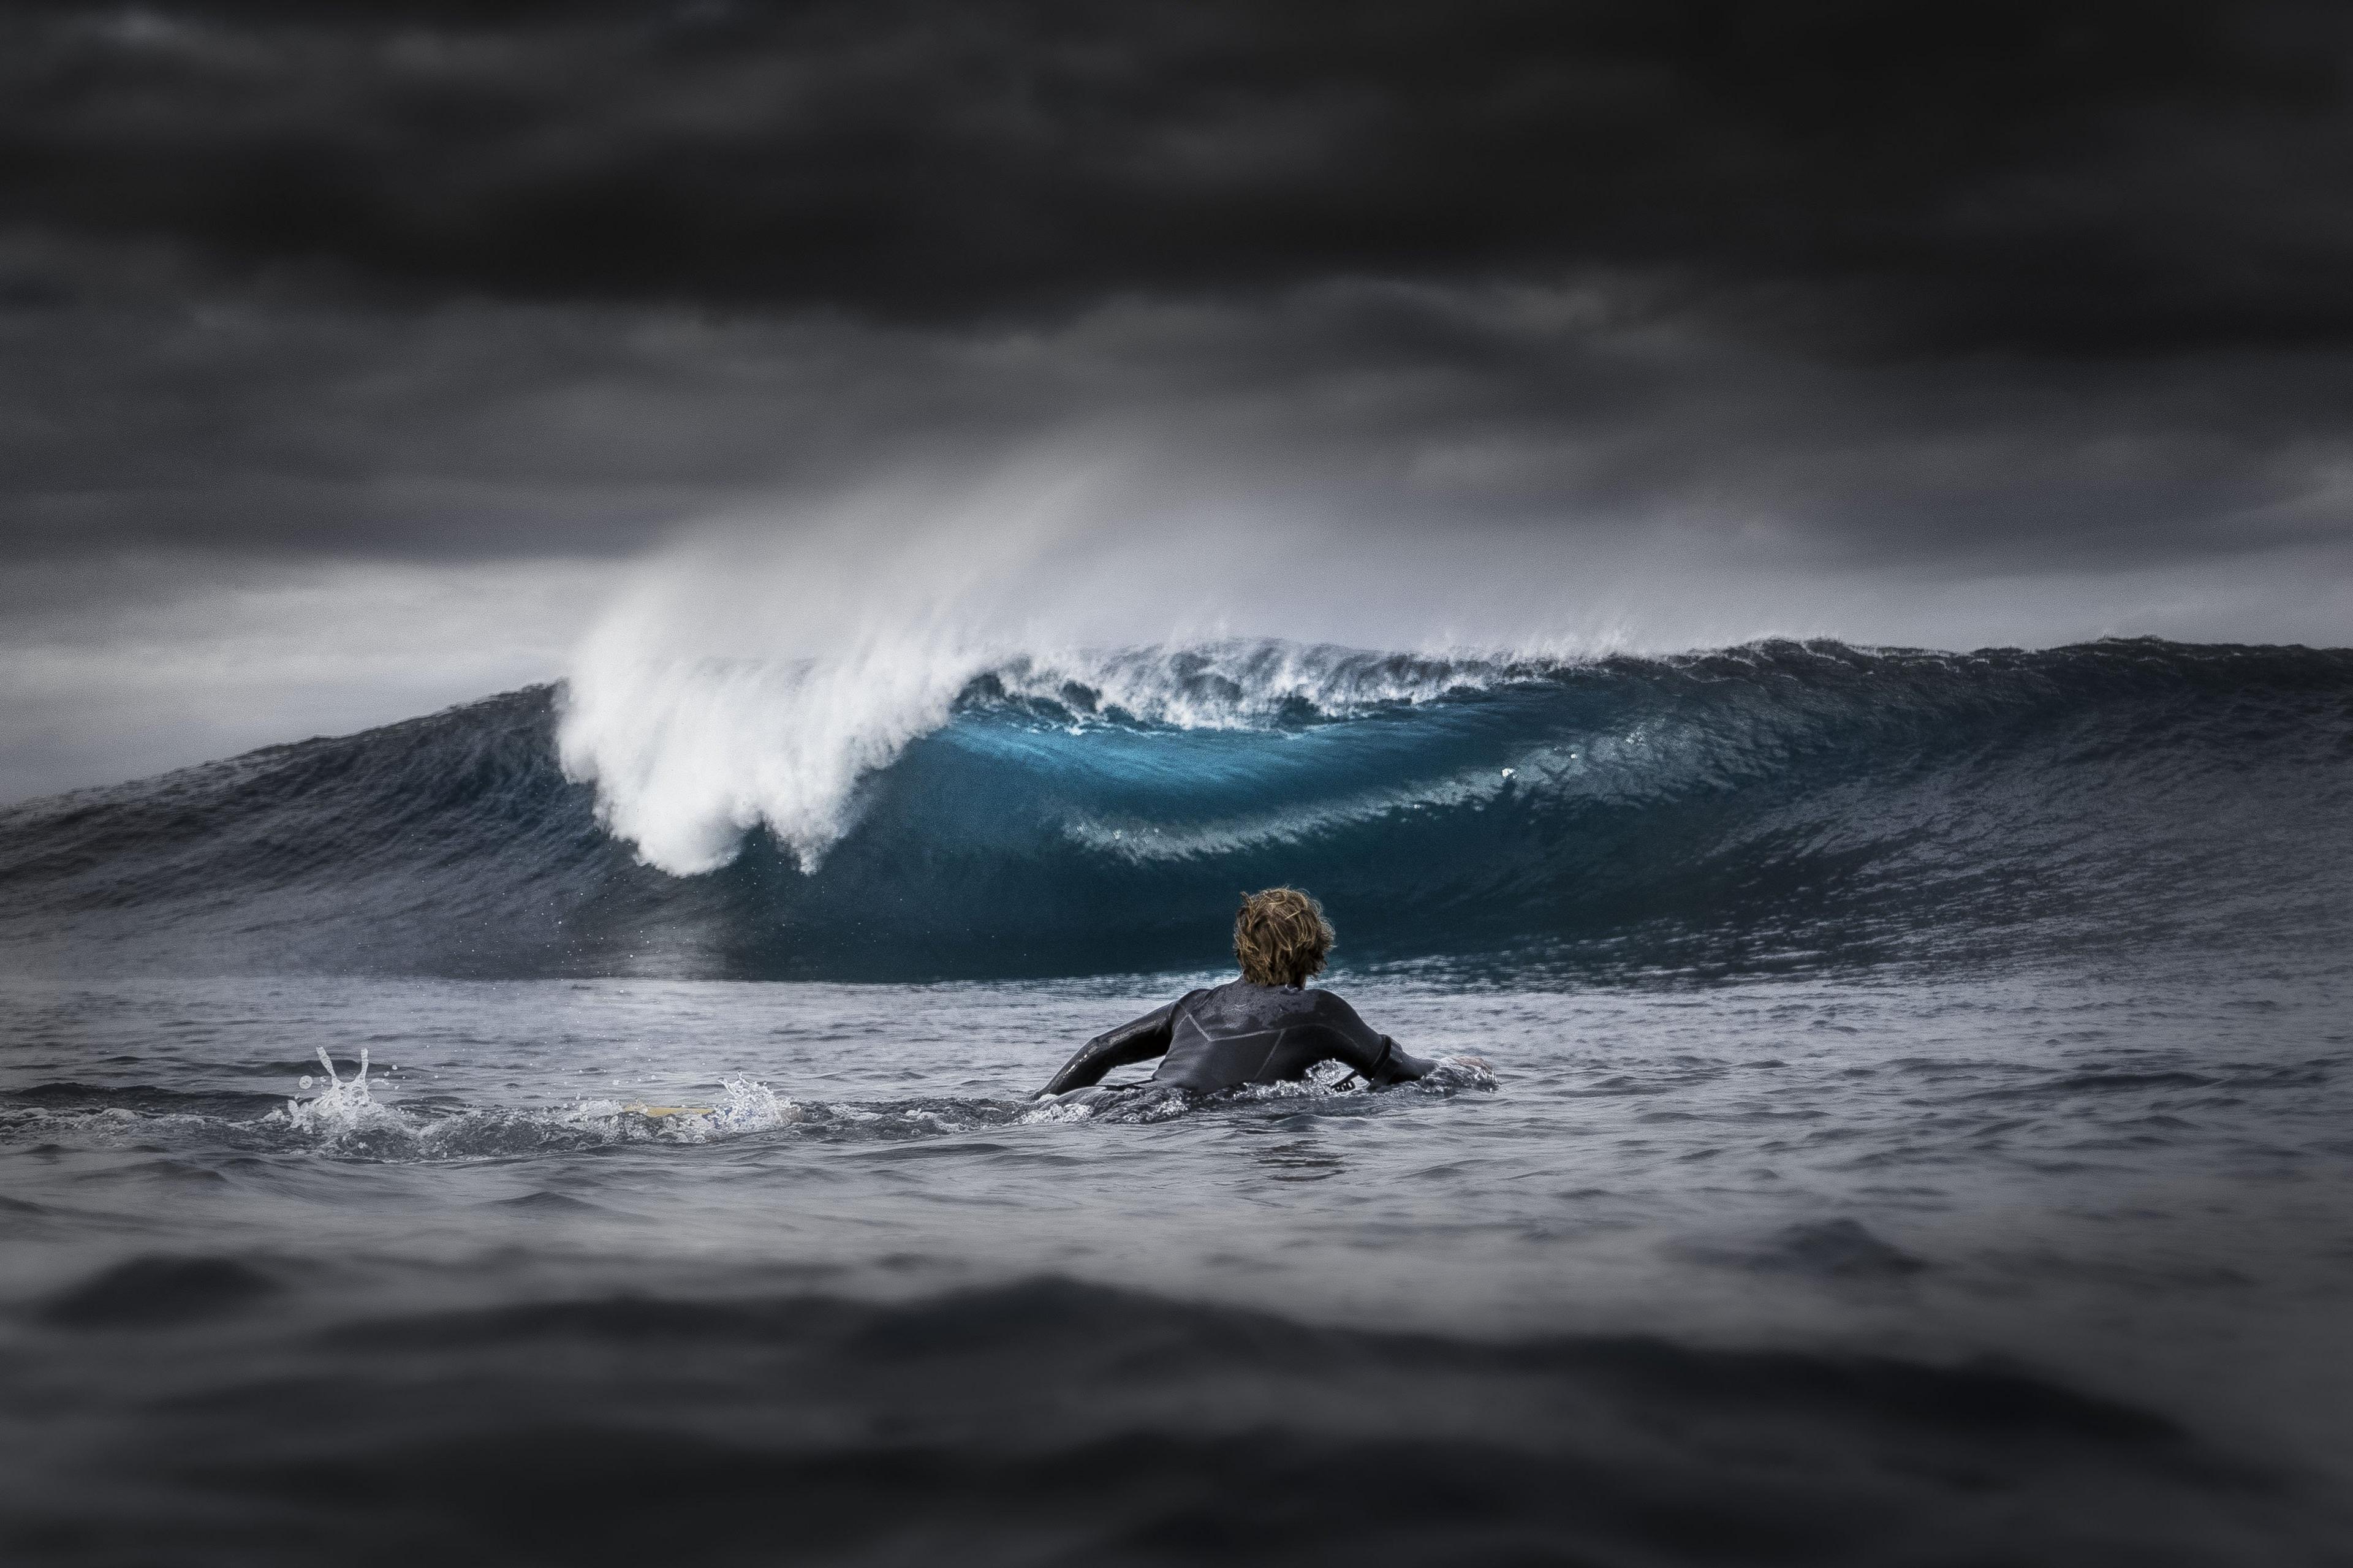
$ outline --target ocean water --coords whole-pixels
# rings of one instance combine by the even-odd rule
[[[0,815],[0,1552],[38,1563],[614,1562],[2330,1563],[2353,1562],[2353,655],[2135,643],[1970,658],[1780,645],[1664,660],[1452,663],[1261,645],[987,671],[815,809],[806,778],[681,795],[546,690]],[[1217,975],[1235,890],[1284,879],[1323,893],[1343,937],[1330,984],[1416,1053],[1486,1060],[1383,1093],[1341,1079],[1105,1115],[1028,1098],[1084,1037]],[[689,875],[653,862],[718,835],[734,858]]]

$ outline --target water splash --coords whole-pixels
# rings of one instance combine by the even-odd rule
[[[358,1068],[348,1080],[341,1078],[327,1050],[322,1046],[315,1051],[322,1069],[324,1088],[311,1100],[287,1100],[284,1114],[286,1123],[300,1132],[324,1138],[338,1138],[399,1120],[396,1112],[374,1101],[369,1083],[370,1057],[368,1047],[362,1047]],[[301,1081],[306,1087],[311,1081],[306,1075]]]
[[[802,1119],[803,1108],[755,1079],[733,1076],[723,1080],[723,1094],[713,1106],[660,1110],[608,1100],[586,1100],[548,1110],[478,1109],[411,1110],[377,1101],[370,1086],[368,1052],[363,1048],[359,1068],[348,1079],[341,1077],[326,1049],[319,1048],[323,1087],[311,1100],[291,1100],[262,1118],[258,1126],[291,1134],[305,1144],[339,1156],[401,1162],[501,1157],[630,1142],[693,1144],[773,1130]]]
[[[765,1131],[800,1119],[801,1110],[794,1101],[780,1096],[764,1083],[741,1076],[723,1079],[724,1099],[712,1110],[710,1119],[715,1131],[732,1133]]]

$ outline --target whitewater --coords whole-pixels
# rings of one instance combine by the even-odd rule
[[[912,616],[883,636],[794,650],[648,641],[617,619],[562,684],[0,812],[0,1545],[20,1562],[1266,1562],[2343,1563],[2353,1530],[2353,651],[2119,641],[1962,653],[1778,640],[1659,656],[1592,647],[1400,651],[1246,637],[1093,643]],[[1430,1082],[1377,1093],[1343,1075],[1129,1114],[1029,1098],[1085,1037],[1223,974],[1237,894],[1282,881],[1316,891],[1340,931],[1329,984],[1416,1054],[1458,1059]]]

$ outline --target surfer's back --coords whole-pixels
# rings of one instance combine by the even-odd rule
[[[1393,1048],[1387,1039],[1371,1029],[1343,998],[1327,990],[1260,984],[1242,977],[1214,988],[1190,993],[1177,1004],[1170,1022],[1168,1047],[1153,1081],[1205,1093],[1249,1083],[1271,1083],[1298,1079],[1321,1061],[1337,1060],[1372,1079],[1380,1077]]]
[[[1089,1041],[1040,1092],[1059,1095],[1098,1084],[1112,1068],[1159,1058],[1153,1083],[1196,1093],[1297,1079],[1320,1062],[1336,1060],[1375,1085],[1420,1079],[1432,1068],[1368,1026],[1345,1001],[1331,992],[1306,988],[1306,980],[1322,969],[1335,937],[1318,902],[1298,889],[1276,888],[1246,897],[1237,917],[1233,946],[1243,974],[1219,986],[1198,990]]]

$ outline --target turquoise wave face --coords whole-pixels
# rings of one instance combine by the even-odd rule
[[[599,826],[593,792],[565,778],[554,757],[555,691],[542,688],[343,740],[315,742],[0,814],[0,940],[17,966],[332,969],[470,974],[615,973],[889,979],[1216,968],[1237,894],[1278,881],[1310,887],[1334,913],[1346,966],[1436,961],[1509,971],[1720,971],[2190,943],[2280,954],[2343,951],[2353,831],[2353,653],[2128,643],[1962,657],[1783,643],[1665,659],[1416,667],[1415,681],[1357,682],[1324,702],[1209,691],[1240,716],[1209,726],[1124,710],[1096,689],[982,678],[946,721],[859,784],[843,837],[810,869],[757,827],[723,869],[680,879],[644,865]],[[1387,657],[1285,648],[1284,658],[1377,663]]]

